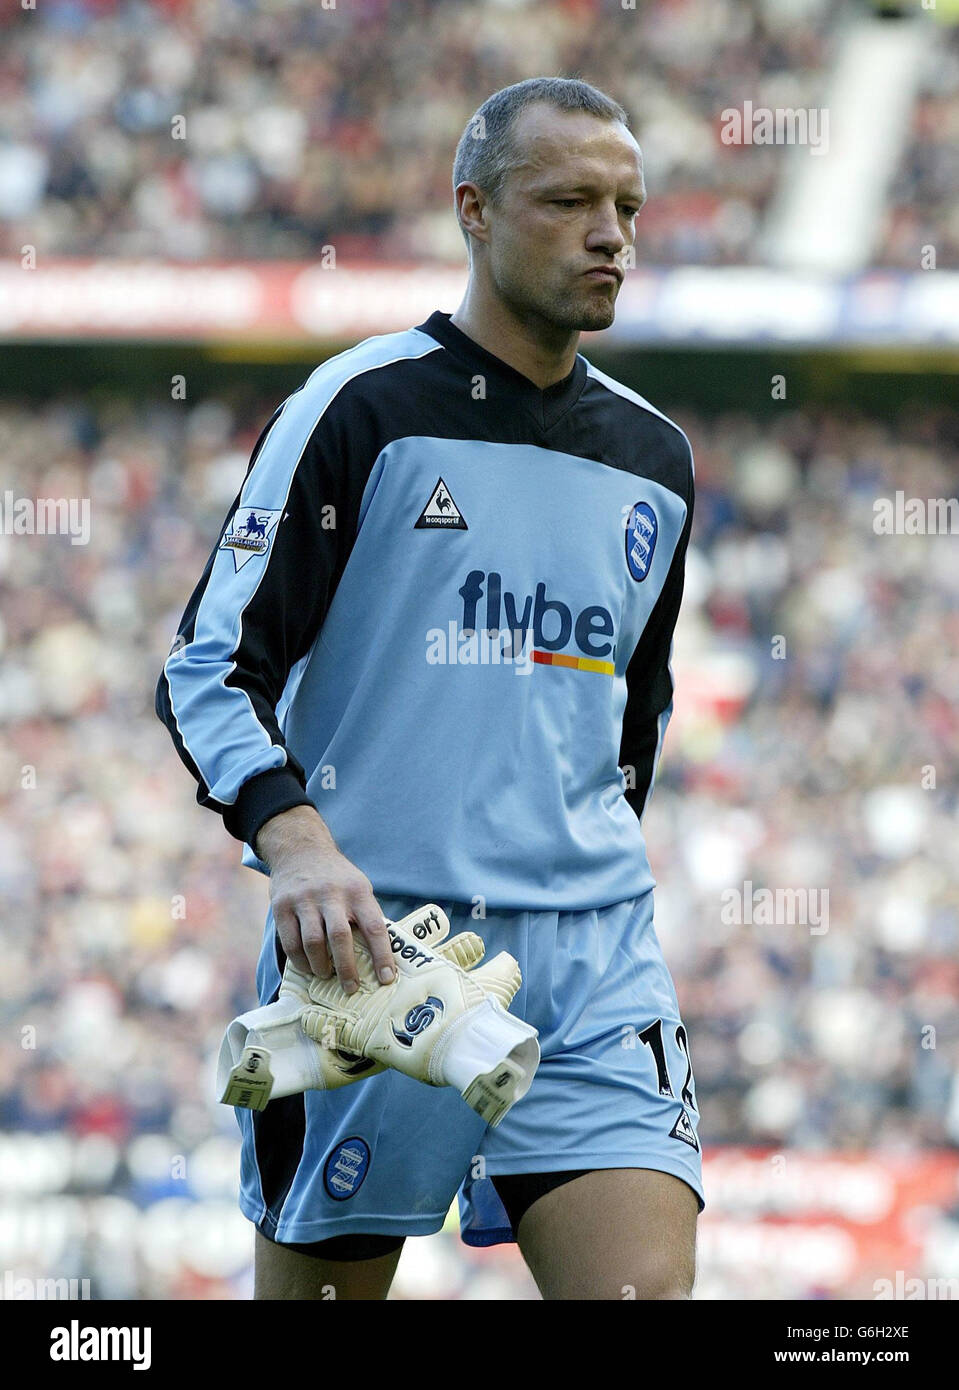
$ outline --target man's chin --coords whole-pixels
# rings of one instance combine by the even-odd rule
[[[611,299],[607,302],[577,306],[575,311],[567,311],[565,318],[565,326],[580,332],[599,331],[610,327],[615,319],[615,302]]]
[[[598,331],[609,327],[614,323],[616,295],[606,292],[600,293],[593,289],[588,295],[571,297],[562,305],[565,326],[578,331]]]
[[[609,302],[588,307],[584,312],[583,317],[584,321],[580,325],[581,331],[597,331],[607,328],[612,325],[615,319],[615,302],[612,298]]]
[[[574,306],[567,305],[554,308],[548,312],[538,311],[540,318],[556,330],[567,332],[585,332],[600,331],[611,326],[615,318],[615,306],[611,303],[607,305],[587,306]]]

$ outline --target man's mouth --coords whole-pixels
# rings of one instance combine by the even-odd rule
[[[615,266],[594,267],[585,273],[586,277],[594,279],[598,281],[606,281],[617,284],[621,283],[623,277],[621,271]]]

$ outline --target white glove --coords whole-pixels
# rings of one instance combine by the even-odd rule
[[[382,1065],[335,1047],[335,1037],[329,1037],[329,1046],[318,1045],[299,1025],[303,1009],[311,1005],[307,987],[312,977],[295,970],[288,961],[276,1002],[244,1013],[231,1022],[222,1041],[217,1064],[217,1085],[221,1103],[262,1111],[270,1100],[313,1089],[331,1090],[365,1078],[385,1069]]]
[[[430,904],[388,928],[398,974],[392,985],[378,983],[369,950],[361,938],[353,937],[360,988],[349,997],[336,978],[325,980],[297,971],[288,960],[276,1003],[243,1014],[229,1025],[219,1055],[218,1082],[222,1103],[263,1110],[270,1099],[311,1089],[332,1090],[380,1072],[388,1065],[432,1085],[456,1085],[473,1108],[494,1126],[528,1089],[540,1057],[536,1030],[505,1011],[522,982],[517,962],[505,952],[468,976],[486,950],[476,933],[463,933],[442,945],[450,924],[442,909]]]
[[[511,1106],[527,1093],[540,1058],[536,1029],[506,1011],[523,980],[515,958],[504,951],[475,970],[486,949],[476,933],[462,932],[437,949],[428,951],[422,943],[444,938],[449,930],[449,921],[438,906],[430,904],[388,928],[397,975],[393,984],[379,984],[368,947],[361,939],[354,940],[360,988],[348,997],[337,980],[308,979],[310,1005],[301,1014],[301,1026],[311,1038],[386,1065],[433,1086],[453,1085],[490,1126],[498,1125]]]
[[[239,1016],[228,1027],[219,1052],[217,1081],[221,1103],[261,1111],[270,1100],[309,1090],[333,1090],[385,1070],[384,1065],[338,1046],[334,1018],[325,1029],[315,1027],[316,1039],[303,1031],[300,1022],[304,1009],[312,1007],[309,988],[314,976],[300,971],[287,961],[277,1000]],[[442,912],[425,908],[404,920],[419,941],[428,940],[432,946],[443,941],[449,931],[449,921]],[[368,955],[356,957],[360,970],[368,964]]]

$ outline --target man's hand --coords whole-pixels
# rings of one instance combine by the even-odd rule
[[[286,956],[299,971],[329,980],[334,972],[347,993],[353,994],[359,986],[352,931],[355,926],[369,947],[380,982],[392,983],[395,973],[385,919],[366,876],[339,851],[326,824],[314,808],[300,805],[269,819],[256,836],[255,852],[270,867],[270,898],[276,928]]]

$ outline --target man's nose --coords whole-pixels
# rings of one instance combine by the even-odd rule
[[[604,207],[597,215],[596,221],[587,238],[587,249],[605,248],[615,254],[627,244],[614,204],[608,207]]]

